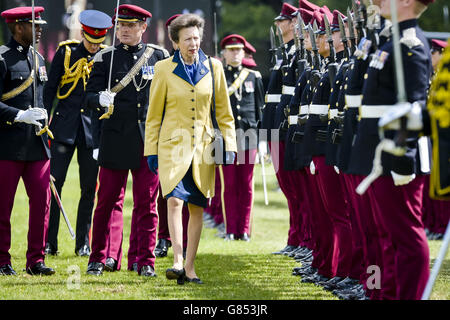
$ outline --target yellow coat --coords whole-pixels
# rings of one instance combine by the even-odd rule
[[[195,184],[206,198],[214,197],[215,173],[215,167],[214,160],[211,155],[214,132],[211,117],[212,83],[209,61],[204,53],[200,49],[199,58],[199,70],[195,86],[190,80],[185,71],[177,50],[173,57],[160,61],[155,65],[154,76],[151,84],[149,105],[146,121],[144,155],[158,155],[158,169],[162,192],[164,196],[170,193],[182,179],[192,164],[192,173]],[[216,118],[220,129],[223,135],[227,151],[237,151],[234,120],[227,90],[227,84],[221,62],[213,58],[212,60],[215,82]]]

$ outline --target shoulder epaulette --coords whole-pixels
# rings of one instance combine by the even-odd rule
[[[417,46],[422,46],[424,45],[422,41],[416,36],[416,29],[414,28],[408,28],[403,31],[403,35],[401,39],[400,38],[400,43],[404,44],[405,45],[410,49]]]
[[[94,60],[94,63],[98,62],[102,62],[103,60],[103,54],[110,52],[114,49],[115,51],[115,48],[111,46],[109,46],[104,49],[100,50],[95,56],[93,62]]]
[[[2,53],[3,54],[10,50],[11,49],[7,46],[5,45],[1,45],[3,46],[0,46],[0,61],[4,60],[4,58],[2,57]]]
[[[392,23],[388,20],[385,21],[385,26],[381,32],[380,31],[380,36],[382,36],[386,38],[389,38],[391,36],[392,32],[391,27],[392,27]]]
[[[262,78],[262,76],[260,72],[259,71],[247,68],[243,68],[249,71],[251,73],[255,74],[255,77],[258,78]]]
[[[69,40],[63,41],[59,43],[58,48],[62,46],[74,44],[78,45],[80,42],[81,41],[74,39]]]
[[[151,47],[157,50],[159,50],[163,52],[164,58],[166,58],[170,56],[168,51],[164,48],[160,46],[153,44],[150,43],[146,45],[150,47]]]

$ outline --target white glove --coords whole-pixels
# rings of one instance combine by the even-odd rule
[[[391,174],[394,181],[395,186],[400,186],[405,185],[409,183],[414,180],[416,176],[415,174],[409,175],[401,175],[391,171]]]
[[[47,120],[48,118],[47,112],[45,109],[41,108],[29,108],[31,109],[24,110],[20,110],[16,116],[16,117],[13,122],[21,122],[38,126],[40,128],[42,127],[41,123],[38,122],[38,120]]]
[[[97,148],[95,149],[93,149],[93,155],[92,155],[94,160],[98,160],[99,149]]]
[[[340,171],[338,167],[336,166],[334,166],[334,169],[337,174],[340,174]]]
[[[109,106],[114,104],[114,98],[116,94],[117,93],[114,93],[106,91],[103,91],[99,92],[99,102],[102,107],[108,108]]]
[[[310,166],[310,171],[312,175],[315,175],[316,169],[315,165],[313,161],[311,161]]]
[[[261,156],[264,157],[267,155],[267,142],[265,141],[260,141],[258,144],[258,151]]]

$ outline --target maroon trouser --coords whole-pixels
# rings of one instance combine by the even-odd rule
[[[167,216],[167,199],[163,198],[161,187],[159,187],[159,193],[157,205],[158,211],[159,222],[158,229],[158,239],[162,239],[171,240],[169,232]],[[182,213],[183,235],[183,248],[187,248],[187,233],[189,218],[189,210],[187,205],[183,205]]]
[[[36,263],[44,261],[45,256],[44,252],[48,225],[51,196],[51,191],[49,183],[50,179],[50,161],[46,160],[29,162],[17,161],[0,160],[0,193],[1,197],[0,206],[0,266],[7,264],[11,264],[11,258],[9,251],[11,244],[11,228],[10,219],[16,191],[20,178],[22,178],[29,200],[28,245],[26,255],[26,268],[33,267]]]
[[[224,219],[223,214],[221,196],[221,186],[220,171],[220,167],[218,166],[216,167],[215,182],[215,193],[208,206],[204,211],[211,215],[217,225],[224,223]]]
[[[330,278],[334,277],[335,273],[335,268],[333,264],[334,242],[333,229],[330,218],[326,210],[319,191],[319,180],[318,175],[321,173],[316,169],[315,175],[311,174],[310,169],[307,167],[308,189],[304,191],[305,195],[309,201],[312,214],[311,218],[312,236],[314,240],[314,246],[312,267],[317,268],[320,275]]]
[[[423,190],[424,176],[418,177],[408,184],[401,186],[395,186],[391,176],[382,176],[372,183],[369,194],[377,204],[375,208],[378,217],[382,218],[382,225],[386,227],[388,233],[391,239],[395,254],[395,275],[397,286],[396,295],[395,299],[406,300],[416,300],[421,299],[422,294],[427,282],[429,275],[429,249],[422,221],[422,212]]]
[[[290,224],[288,234],[288,239],[287,244],[293,246],[300,246],[302,241],[301,227],[302,223],[299,223],[302,216],[301,210],[307,210],[307,208],[302,207],[303,200],[307,198],[303,198],[304,192],[300,190],[301,188],[301,180],[299,171],[284,171],[285,142],[281,141],[279,143],[271,141],[269,143],[269,147],[276,176],[280,187],[287,200],[290,217]]]
[[[345,194],[342,189],[339,176],[333,167],[326,165],[325,156],[315,156],[313,159],[317,172],[317,180],[320,194],[326,211],[332,227],[334,248],[333,261],[333,265],[336,269],[335,275],[341,277],[345,277],[349,276],[351,267],[353,247],[352,246],[352,236],[348,205],[349,205]]]
[[[230,234],[234,234],[239,236],[245,233],[251,235],[251,215],[253,204],[253,194],[254,190],[253,181],[254,165],[257,149],[250,149],[252,150],[239,151],[234,163],[231,165],[221,166],[223,180],[222,183],[222,193],[224,202],[222,205],[226,219],[226,233]]]
[[[448,201],[431,199],[429,193],[429,176],[425,176],[424,190],[423,211],[423,221],[424,227],[428,229],[432,232],[437,233],[444,234],[450,219],[450,206]]]
[[[122,253],[123,231],[123,205],[125,194],[125,188],[122,188],[119,196],[112,212],[111,218],[110,233],[108,238],[107,247],[107,258],[112,258],[117,261],[117,270],[120,270],[121,266]],[[130,249],[132,248],[132,244],[130,240]],[[131,233],[133,233],[133,226],[131,229]],[[128,256],[128,261],[130,261],[130,256]]]
[[[363,242],[364,259],[363,268],[363,272],[360,276],[360,281],[363,285],[367,295],[373,300],[381,299],[382,295],[382,289],[388,292],[392,290],[395,277],[392,273],[393,257],[393,253],[389,239],[382,225],[376,217],[372,203],[369,197],[369,191],[362,195],[358,195],[355,190],[365,177],[361,175],[349,175],[350,179],[350,184],[349,188],[352,202],[356,212],[356,216],[364,237]],[[368,271],[370,266],[378,266],[381,272],[381,290],[375,287],[369,288],[368,285],[370,281],[367,281],[371,275]],[[386,248],[386,252],[382,251]]]
[[[156,236],[158,220],[156,205],[159,181],[157,176],[150,171],[147,165],[146,158],[142,157],[141,163],[139,169],[131,170],[133,181],[133,215],[136,220],[135,224],[136,228],[137,246],[137,258],[138,270],[145,265],[154,266],[155,259],[154,250],[156,243]],[[99,185],[97,206],[94,213],[93,225],[92,252],[90,256],[89,262],[98,262],[105,263],[107,256],[107,245],[110,233],[112,219],[112,215],[122,191],[126,188],[128,174],[128,170],[114,170],[101,167],[99,174],[100,185]]]

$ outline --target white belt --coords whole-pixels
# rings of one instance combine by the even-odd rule
[[[357,108],[361,106],[362,102],[362,95],[345,95],[346,103],[349,108]]]
[[[288,119],[289,125],[294,125],[298,123],[298,116],[296,115],[290,115]]]
[[[309,114],[320,115],[324,114],[328,114],[329,106],[327,105],[321,105],[311,104],[309,107]]]
[[[302,105],[300,108],[300,113],[298,114],[303,115],[307,115],[309,111],[309,105]]]
[[[281,94],[266,94],[265,99],[265,103],[279,103],[281,100]]]
[[[282,90],[282,94],[285,95],[294,95],[295,93],[295,85],[294,87],[292,86],[284,86],[283,84]]]
[[[372,105],[368,106],[366,105],[362,105],[359,110],[360,116],[362,118],[381,118],[388,110],[388,109],[393,106],[381,105]]]
[[[329,112],[329,119],[332,119],[338,115],[338,109],[330,109]]]

